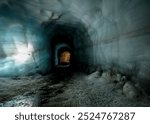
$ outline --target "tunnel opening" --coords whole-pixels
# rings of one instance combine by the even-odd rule
[[[61,48],[60,48],[58,52],[58,66],[67,67],[69,67],[71,63],[71,52],[69,48],[65,47]]]
[[[51,58],[50,62],[51,68],[50,72],[54,72],[57,68],[61,66],[61,68],[68,68],[73,71],[77,69],[77,66],[79,62],[79,52],[81,51],[78,51],[81,44],[83,45],[84,44],[89,41],[90,41],[90,36],[89,36],[87,28],[85,26],[80,20],[76,19],[75,18],[75,22],[61,22],[60,20],[58,21],[51,21],[47,23],[43,23],[42,25],[44,26],[46,36],[49,44],[48,47]],[[85,50],[83,48],[82,52],[84,55]],[[86,57],[85,55],[85,59],[86,61]],[[66,59],[65,61],[64,63],[64,59]]]
[[[43,29],[44,27],[45,34],[47,38],[48,47],[49,51],[51,57],[50,58],[49,64],[51,65],[50,73],[56,73],[57,77],[61,78],[59,77],[61,76],[57,73],[64,73],[70,75],[70,74],[75,72],[78,71],[80,60],[82,61],[80,58],[80,54],[81,50],[83,55],[84,53],[85,55],[83,59],[85,60],[89,60],[88,59],[86,55],[86,51],[83,47],[83,49],[81,49],[81,46],[88,45],[87,43],[91,41],[88,31],[87,27],[85,25],[81,20],[76,18],[69,15],[67,15],[67,18],[74,18],[74,20],[69,20],[71,21],[65,20],[50,21],[45,23],[42,23]]]
[[[55,75],[55,78],[58,79],[64,78],[70,76],[74,69],[75,59],[74,52],[75,54],[74,45],[74,37],[75,39],[74,33],[73,33],[76,29],[68,24],[58,24],[58,22],[50,22],[47,26],[46,24],[45,29],[48,34],[47,33],[48,38],[49,48],[49,52],[51,56],[50,62],[51,68],[50,72]]]
[[[74,64],[73,61],[73,56],[74,58],[73,53],[73,39],[71,35],[71,38],[69,34],[63,34],[59,33],[54,36],[52,42],[53,40],[51,47],[52,59],[51,63],[52,61],[52,71],[59,70],[61,73],[61,70],[69,71],[67,70],[70,69],[68,70],[73,69]]]

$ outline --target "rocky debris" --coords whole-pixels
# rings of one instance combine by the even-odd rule
[[[87,74],[78,72],[79,73],[73,73],[73,75],[68,77],[62,78],[58,78],[60,77],[54,75],[44,76],[37,75],[32,77],[24,77],[19,80],[17,79],[8,79],[8,80],[1,78],[0,89],[0,98],[4,98],[0,102],[0,106],[37,106],[44,106],[49,107],[56,106],[60,107],[79,106],[77,107],[86,106],[102,106],[130,106],[150,106],[150,103],[148,97],[143,97],[141,91],[139,83],[134,83],[129,80],[126,76],[117,72],[115,73],[110,70],[106,71],[98,70],[88,75]]]
[[[9,101],[4,102],[0,104],[0,107],[30,107],[35,106],[34,103],[35,105],[34,100],[35,99],[34,96],[35,98],[34,94],[30,94],[26,95],[21,95],[14,97]]]
[[[108,82],[111,84],[111,83],[115,85],[111,85],[113,86],[112,90],[117,92],[121,94],[123,94],[129,99],[139,99],[143,96],[144,98],[144,94],[145,95],[143,90],[139,85],[138,83],[133,83],[132,81],[128,80],[126,76],[122,74],[118,73],[120,72],[116,72],[109,70],[106,71],[106,70],[102,73],[102,75],[100,71],[96,71],[93,73],[89,75],[88,74],[88,79],[92,81],[93,83],[94,81],[94,79],[98,79],[103,78],[105,81],[106,79],[105,83]]]
[[[117,82],[121,81],[121,74],[116,74],[116,81],[119,81]]]
[[[116,74],[115,76],[115,74],[111,76],[111,82],[116,83],[120,82],[121,80],[121,75],[120,74]]]
[[[127,80],[126,76],[122,76],[121,79],[122,82],[126,82]]]
[[[132,84],[129,80],[128,83],[127,81],[123,87],[123,92],[127,98],[132,99],[136,99],[140,97],[140,93],[137,88],[133,85],[133,82]]]
[[[109,69],[108,71],[104,71],[102,74],[102,78],[104,78],[110,81],[111,79],[111,71]]]
[[[100,73],[101,72],[97,71],[93,73],[89,75],[88,74],[88,79],[100,78]]]
[[[58,83],[60,84],[56,84],[48,86],[49,89],[55,89],[53,88],[58,89],[64,86],[63,82]]]
[[[21,78],[17,76],[15,76],[10,79],[16,80],[20,80]]]
[[[121,89],[121,91],[125,83],[121,81],[117,83],[114,89],[116,90]]]

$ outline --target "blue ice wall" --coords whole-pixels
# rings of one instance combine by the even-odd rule
[[[149,81],[150,83],[150,24],[150,0],[102,0],[93,7],[89,5],[92,9],[85,9],[85,11],[79,12],[77,14],[78,16],[82,16],[82,21],[87,25],[89,33],[92,41],[86,42],[86,44],[82,43],[83,44],[77,44],[78,57],[80,62],[96,65],[100,65],[104,68],[111,68],[116,67],[122,72],[127,74],[131,76],[131,78],[138,82],[140,82],[143,86],[149,90],[150,86]],[[82,4],[80,6],[78,3],[78,8],[81,8]],[[81,10],[76,8],[77,12]],[[93,12],[95,14],[92,14],[92,10]],[[72,7],[72,11],[74,10]]]
[[[30,13],[29,9],[26,8],[28,7],[24,7],[15,1],[1,1],[0,4],[0,76],[13,76],[29,74],[36,73],[34,72],[39,71],[43,73],[47,71],[48,61],[50,61],[50,55],[45,46],[47,46],[45,40],[45,38],[43,34],[43,30],[41,27],[40,22],[32,16],[32,12]]]

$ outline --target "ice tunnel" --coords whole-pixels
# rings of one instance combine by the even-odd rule
[[[77,70],[84,71],[88,69],[88,72],[95,69],[109,70],[116,69],[121,74],[125,75],[134,82],[138,82],[143,89],[148,93],[150,93],[150,30],[150,0],[81,0],[70,0],[1,0],[0,3],[0,77],[10,77],[32,75],[38,73],[42,75],[52,74],[56,68],[71,68],[72,72]]]

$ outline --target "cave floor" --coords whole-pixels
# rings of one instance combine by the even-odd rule
[[[129,99],[123,94],[122,89],[117,89],[115,88],[116,84],[114,83],[110,83],[106,78],[100,77],[96,77],[93,75],[88,75],[80,72],[73,73],[68,76],[62,77],[65,75],[61,75],[57,76],[53,74],[45,76],[38,75],[20,77],[6,78],[0,78],[0,106],[3,107],[13,107],[11,106],[20,107],[28,107],[32,106],[49,107],[112,107],[116,106],[117,107],[121,106],[123,107],[150,106],[150,99],[147,98],[149,97],[141,97],[143,98],[136,100],[132,99],[134,100]]]

